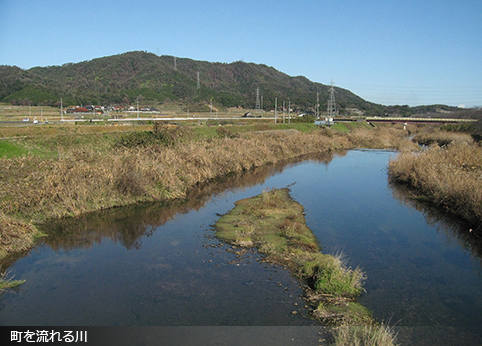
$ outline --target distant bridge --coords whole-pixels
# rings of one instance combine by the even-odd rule
[[[364,119],[368,122],[389,122],[394,123],[392,122],[409,123],[470,123],[477,122],[477,119],[463,119],[441,118],[425,118],[403,117],[367,117]]]

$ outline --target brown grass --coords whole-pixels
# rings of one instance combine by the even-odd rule
[[[470,144],[474,142],[473,138],[469,134],[457,132],[438,131],[424,132],[419,133],[414,136],[413,141],[423,145],[430,145],[436,143],[440,146],[444,146],[448,145],[452,143],[466,143]]]
[[[200,140],[188,139],[178,143],[162,144],[149,144],[138,147],[107,146],[95,136],[89,135],[100,145],[93,145],[82,137],[82,145],[73,146],[63,140],[55,141],[57,157],[47,159],[34,156],[0,159],[0,209],[5,221],[0,228],[3,237],[7,237],[5,225],[11,217],[23,221],[22,226],[18,225],[20,233],[22,228],[30,228],[32,223],[45,221],[50,218],[55,218],[145,201],[158,201],[185,197],[187,192],[198,184],[207,182],[232,172],[239,172],[270,163],[275,163],[308,154],[358,147],[369,144],[370,140],[384,138],[377,146],[398,147],[398,142],[403,141],[403,132],[386,129],[371,136],[366,128],[351,135],[342,134],[326,135],[326,131],[314,131],[307,133],[292,131],[288,133],[245,133],[238,136],[223,136]]]
[[[396,339],[396,334],[393,329],[385,325],[372,325],[370,326],[344,326],[333,328],[332,332],[334,340],[333,345],[336,346],[392,346],[397,344]]]
[[[34,244],[34,238],[38,233],[35,227],[7,216],[0,212],[0,259],[9,253],[18,252],[28,250]]]
[[[435,145],[425,152],[415,154],[408,152],[403,152],[395,159],[389,162],[389,176],[392,181],[407,184],[436,204],[448,211],[458,215],[472,222],[480,223],[482,219],[482,148],[475,144],[470,145],[465,143],[452,143],[445,150]]]
[[[388,127],[384,126],[369,130],[359,127],[346,135],[349,140],[358,148],[379,149],[394,149],[398,150],[405,149],[415,149],[417,146],[406,137],[407,133],[406,131],[393,127]]]

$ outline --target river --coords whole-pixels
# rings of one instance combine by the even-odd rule
[[[463,223],[450,219],[428,207],[406,200],[404,191],[387,183],[387,162],[396,152],[371,150],[354,150],[333,157],[319,157],[282,165],[265,167],[242,175],[233,175],[192,192],[187,200],[166,204],[152,204],[114,209],[70,219],[58,220],[42,227],[50,235],[20,259],[8,259],[3,264],[10,276],[27,281],[18,288],[0,295],[0,325],[167,326],[317,326],[308,318],[299,283],[282,267],[265,264],[254,250],[241,256],[214,237],[212,226],[220,216],[233,208],[235,201],[259,194],[266,188],[290,186],[292,196],[305,207],[307,223],[319,240],[323,253],[344,253],[348,265],[361,267],[366,273],[365,291],[359,301],[373,311],[375,319],[395,326],[402,344],[475,345],[482,342],[482,312],[481,243]]]

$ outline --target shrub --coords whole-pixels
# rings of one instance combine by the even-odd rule
[[[340,256],[335,257],[319,253],[313,253],[310,257],[304,264],[302,268],[302,274],[313,286],[316,291],[320,293],[329,294],[336,296],[346,296],[353,297],[357,296],[361,293],[364,276],[363,272],[358,268],[353,270],[347,267],[342,261]]]
[[[180,142],[188,140],[192,140],[193,136],[192,130],[185,126],[171,126],[154,122],[152,131],[138,131],[125,134],[120,137],[116,143],[116,147],[124,147],[131,148],[141,146],[151,146],[155,145],[172,146]]]
[[[216,129],[216,133],[218,137],[223,138],[238,138],[239,136],[239,134],[231,131],[228,129],[224,127],[219,127]]]

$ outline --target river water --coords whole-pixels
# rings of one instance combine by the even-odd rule
[[[233,208],[235,201],[256,195],[268,188],[290,186],[292,196],[305,207],[307,223],[319,240],[323,253],[343,253],[349,266],[360,266],[366,273],[365,291],[359,301],[373,311],[375,319],[395,326],[402,344],[474,345],[482,343],[482,287],[481,242],[476,232],[468,232],[470,226],[449,218],[428,207],[408,201],[403,190],[388,183],[386,169],[389,158],[397,154],[389,151],[355,150],[332,157],[311,158],[301,162],[266,167],[240,175],[234,175],[194,191],[187,200],[164,205],[154,204],[115,209],[71,219],[58,220],[43,227],[50,237],[19,259],[8,259],[2,264],[10,276],[27,281],[18,288],[0,295],[0,325],[167,326],[317,326],[308,318],[299,283],[282,267],[265,264],[254,250],[242,255],[215,238],[212,226],[220,216]]]

